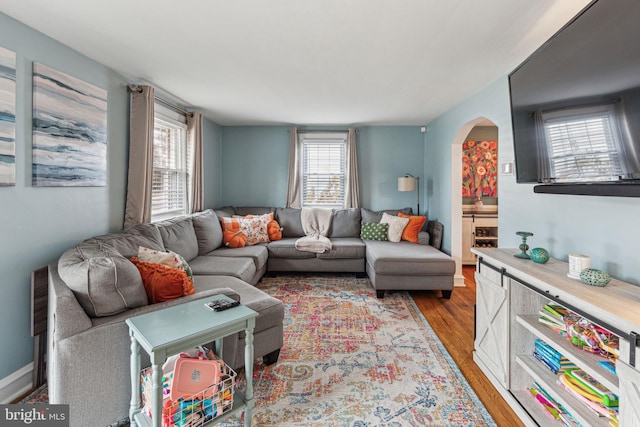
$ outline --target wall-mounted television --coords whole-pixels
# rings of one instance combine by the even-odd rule
[[[640,197],[640,0],[596,0],[590,4],[509,75],[509,82],[517,182],[542,184],[534,187],[534,192]]]

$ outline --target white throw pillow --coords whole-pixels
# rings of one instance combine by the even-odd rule
[[[165,265],[169,267],[176,268],[182,268],[182,263],[176,253],[170,251],[166,252],[156,250],[144,247],[139,247],[137,257],[140,261],[147,262],[155,263]]]
[[[409,222],[409,218],[403,218],[383,213],[380,223],[385,223],[389,224],[388,233],[388,237],[389,241],[394,242],[400,242],[403,232],[405,228]]]
[[[193,280],[192,270],[184,258],[180,255],[172,251],[165,252],[139,246],[137,257],[140,261],[166,265],[164,266],[181,269],[186,272],[189,279]]]

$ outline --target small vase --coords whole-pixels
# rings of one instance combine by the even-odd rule
[[[483,202],[481,198],[477,198],[474,202],[474,206],[477,207],[481,207],[483,206]]]

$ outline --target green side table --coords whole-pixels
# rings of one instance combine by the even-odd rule
[[[131,356],[130,373],[132,386],[131,390],[130,419],[132,427],[139,426],[162,427],[162,365],[168,357],[196,346],[216,341],[216,351],[220,357],[222,353],[222,339],[226,336],[245,331],[245,363],[246,385],[245,393],[235,390],[232,409],[213,419],[212,423],[244,410],[244,427],[250,427],[254,403],[252,377],[253,363],[253,332],[255,325],[256,312],[242,305],[220,312],[216,312],[204,306],[207,302],[221,298],[231,300],[222,294],[208,297],[162,309],[130,318],[126,320],[131,338]],[[152,367],[152,412],[155,416],[151,419],[141,410],[140,393],[140,373],[141,367],[140,346],[150,355]]]

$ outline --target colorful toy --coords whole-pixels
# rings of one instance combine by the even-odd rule
[[[603,356],[613,361],[618,358],[619,352],[619,338],[613,334],[597,325],[593,324],[585,318],[579,318],[577,319],[569,319],[567,322],[567,337],[572,344],[586,351]]]
[[[213,402],[213,399],[205,399],[203,403],[203,410],[205,418],[205,419],[209,419],[213,418],[217,416],[217,402]]]
[[[201,410],[202,406],[202,401],[197,399],[191,400],[187,400],[179,399],[179,403],[175,408],[179,409],[173,414],[173,421],[175,425],[179,426],[183,426],[189,422],[193,421],[193,415],[197,414]]]
[[[617,408],[618,404],[618,397],[608,389],[595,379],[580,369],[566,371],[570,385],[571,387],[576,386],[575,390],[584,397],[601,404],[608,408]]]

